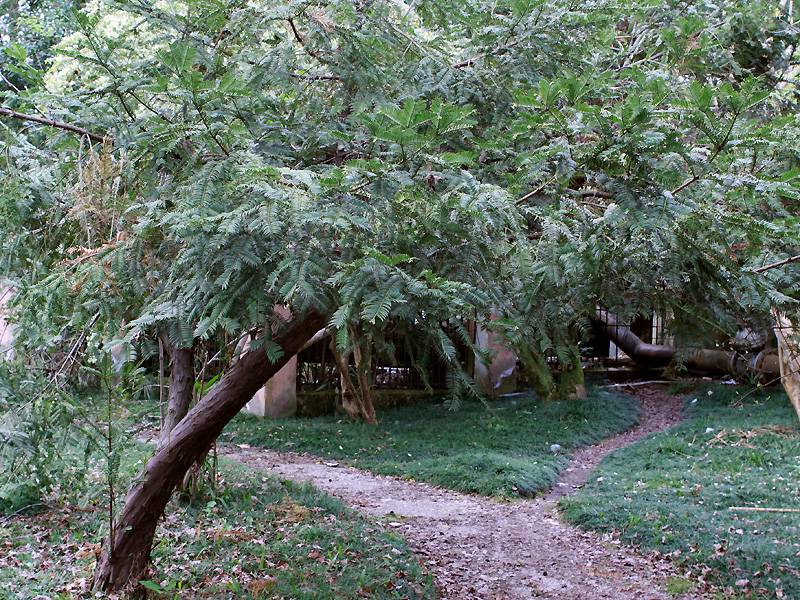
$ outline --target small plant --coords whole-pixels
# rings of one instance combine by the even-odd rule
[[[11,513],[39,505],[42,498],[60,478],[63,473],[59,458],[64,445],[70,434],[76,410],[70,399],[49,381],[35,373],[11,366],[0,361],[0,405],[6,408],[0,415],[0,511]]]

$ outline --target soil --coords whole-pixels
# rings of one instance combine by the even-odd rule
[[[557,486],[539,498],[507,502],[454,492],[418,482],[379,476],[308,455],[287,454],[253,447],[228,445],[220,449],[224,454],[253,468],[298,481],[310,480],[316,487],[338,498],[407,540],[423,565],[431,572],[442,600],[518,600],[536,597],[557,600],[596,599],[664,600],[675,597],[666,591],[666,579],[679,576],[670,563],[658,556],[642,556],[608,536],[603,537],[574,528],[559,520],[555,501],[583,486],[590,471],[608,453],[649,434],[663,430],[681,420],[680,398],[667,394],[663,386],[630,387],[642,406],[639,426],[576,453]],[[700,596],[685,594],[678,598],[689,600]]]

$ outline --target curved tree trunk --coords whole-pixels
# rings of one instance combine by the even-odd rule
[[[109,592],[137,588],[139,580],[146,578],[156,526],[174,490],[192,464],[202,456],[228,423],[266,381],[281,369],[325,323],[324,317],[316,312],[302,316],[295,316],[281,332],[272,338],[285,352],[278,362],[271,364],[263,349],[253,350],[245,355],[223,375],[214,388],[173,429],[168,443],[160,443],[154,456],[148,461],[142,474],[128,493],[122,510],[114,524],[110,536],[105,542],[92,579],[93,588]]]

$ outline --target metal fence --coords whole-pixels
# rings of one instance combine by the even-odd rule
[[[412,348],[413,339],[408,334],[402,335],[397,332],[388,332],[380,345],[391,348],[391,352],[374,352],[372,369],[374,389],[386,389],[407,390],[426,389],[425,380],[432,389],[443,390],[447,388],[448,365],[430,348]],[[339,387],[339,375],[330,346],[330,338],[326,337],[298,353],[297,384],[297,392],[313,392],[331,390]],[[453,342],[460,357],[460,362],[467,368],[469,361],[469,355],[466,344],[457,340],[452,328],[446,324],[440,324]],[[349,360],[353,366],[352,355]],[[419,372],[425,373],[425,378]]]

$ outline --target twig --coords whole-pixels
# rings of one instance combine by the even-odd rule
[[[340,81],[342,77],[334,75],[320,75],[298,74],[293,73],[289,75],[294,78],[303,80],[308,81]]]
[[[297,28],[295,24],[293,19],[287,19],[292,31],[295,38],[301,45],[310,56],[321,62],[326,62],[316,52],[308,48],[304,37]]]
[[[513,47],[518,45],[518,41],[513,43],[499,47],[494,50],[460,62],[450,65],[450,68],[459,69],[470,66],[475,62],[483,58],[496,55]]]
[[[753,273],[760,273],[770,269],[775,268],[800,260],[800,255],[796,255],[780,261],[752,270]]]
[[[549,184],[553,182],[555,178],[552,178],[539,187],[519,198],[516,202],[517,205],[521,204],[532,198],[542,192]]]
[[[678,187],[671,191],[672,196],[673,195],[678,193],[699,179],[699,176],[695,175],[688,180],[686,181]]]
[[[348,193],[353,194],[358,191],[359,191],[367,186],[372,182],[368,180],[352,188],[348,191]]]
[[[676,382],[667,380],[652,380],[648,381],[627,383],[607,384],[600,387],[606,388],[629,387],[635,387],[644,385],[657,384],[671,384]]]
[[[24,511],[34,507],[41,506],[45,506],[53,511],[53,507],[50,504],[38,502],[40,503],[35,503],[27,505],[1,519],[0,518],[0,523],[4,523],[16,516]]]
[[[762,512],[783,513],[800,513],[800,509],[775,508],[763,507],[729,507],[730,512],[731,511]]]
[[[103,142],[105,138],[80,127],[46,118],[39,117],[32,115],[22,113],[6,108],[0,108],[0,116],[4,116],[27,121],[33,122],[52,127],[57,128],[79,134],[87,137],[91,140],[97,142]]]
[[[610,192],[605,192],[597,190],[581,190],[580,193],[581,198],[585,198],[589,197],[607,199],[613,199],[614,195]]]

